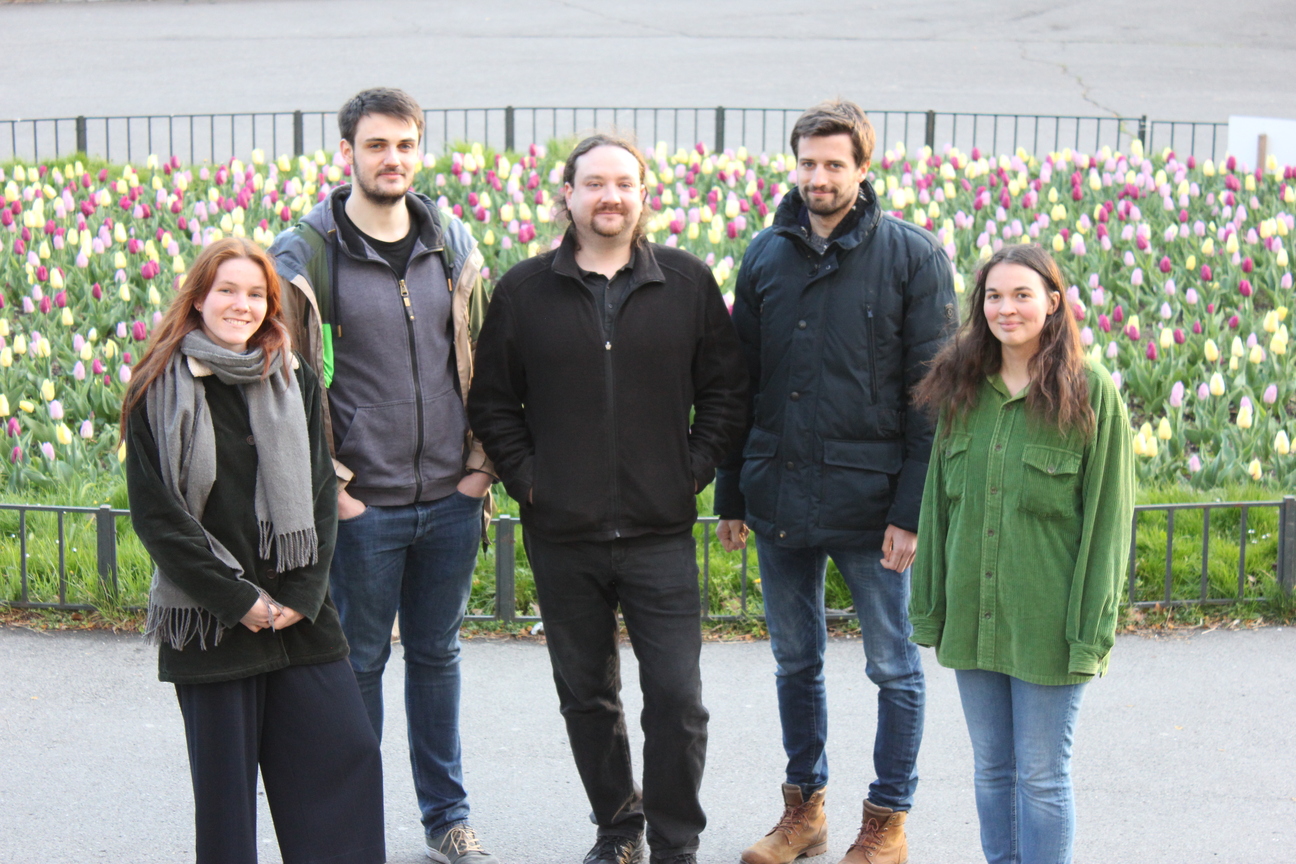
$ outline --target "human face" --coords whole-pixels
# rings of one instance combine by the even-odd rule
[[[845,132],[831,135],[803,137],[797,142],[797,183],[804,202],[812,214],[825,218],[841,217],[853,206],[859,193],[859,189],[867,174],[869,163],[855,165],[851,136]]]
[[[1059,294],[1048,290],[1043,279],[1035,270],[1019,263],[1003,262],[994,266],[987,275],[983,308],[990,330],[1006,349],[1032,356],[1039,350],[1039,340],[1046,318],[1057,309],[1061,299]]]
[[[369,114],[362,117],[356,125],[354,146],[346,140],[341,141],[340,149],[346,162],[352,166],[352,177],[356,189],[373,204],[391,206],[403,200],[406,193],[411,186],[420,160],[418,129],[414,121],[383,114]]]
[[[247,258],[231,258],[218,265],[212,286],[204,298],[194,304],[202,319],[202,330],[217,345],[237,353],[246,352],[248,340],[257,332],[265,318],[267,307],[267,290],[265,274],[259,265]]]
[[[578,158],[573,183],[564,186],[565,202],[579,238],[597,237],[622,241],[627,245],[631,242],[642,211],[645,191],[641,183],[639,163],[631,153],[619,146],[603,145],[589,151]]]

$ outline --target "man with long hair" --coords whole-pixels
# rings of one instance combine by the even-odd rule
[[[645,163],[631,143],[610,135],[595,135],[580,142],[566,160],[561,210],[571,223],[558,249],[515,265],[498,283],[481,335],[468,414],[510,495],[520,503],[526,550],[534,575],[562,716],[599,833],[585,864],[633,864],[642,860],[645,829],[653,863],[693,864],[705,818],[697,797],[705,758],[707,712],[701,701],[699,591],[694,537],[695,497],[744,430],[745,373],[734,329],[713,276],[703,263],[688,253],[642,240]],[[639,665],[644,697],[644,762],[642,792],[634,777],[620,692],[617,609],[622,613]]]
[[[294,227],[279,236],[271,250],[285,285],[284,304],[295,347],[309,358],[326,388],[325,415],[338,478],[338,538],[331,569],[331,588],[351,650],[350,658],[374,729],[381,737],[383,721],[381,678],[389,655],[393,621],[398,615],[406,669],[406,710],[414,781],[430,858],[439,864],[493,864],[468,823],[469,805],[463,785],[459,730],[460,673],[458,632],[464,615],[483,530],[483,505],[494,477],[492,467],[468,427],[464,404],[472,376],[472,344],[486,304],[480,277],[482,258],[467,228],[410,188],[420,164],[424,117],[417,103],[403,91],[380,87],[357,94],[339,110],[340,148],[354,182],[339,186]]]
[[[885,213],[867,177],[874,141],[873,129],[858,105],[840,100],[819,104],[800,117],[791,134],[798,184],[781,202],[771,227],[754,238],[743,259],[732,313],[747,357],[754,419],[744,447],[727,461],[717,480],[718,538],[731,552],[745,545],[749,525],[755,531],[766,617],[777,666],[776,681],[787,768],[782,793],[784,812],[774,829],[742,854],[745,864],[781,864],[827,851],[827,832],[823,803],[827,784],[824,585],[828,558],[832,558],[851,592],[866,656],[865,674],[880,688],[873,780],[864,801],[862,826],[843,864],[902,864],[908,859],[904,826],[917,783],[916,760],[923,726],[924,680],[917,649],[908,639],[909,568],[914,556],[919,509],[932,435],[928,418],[911,407],[911,392],[956,317],[952,265],[931,233]]]

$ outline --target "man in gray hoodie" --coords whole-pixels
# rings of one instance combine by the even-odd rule
[[[329,583],[351,650],[350,659],[375,730],[381,737],[383,717],[381,679],[389,656],[392,623],[398,613],[406,667],[406,704],[413,775],[430,857],[440,864],[495,864],[468,823],[469,807],[463,786],[458,725],[460,689],[458,633],[466,607],[483,527],[483,506],[494,478],[491,464],[469,430],[464,405],[472,377],[472,348],[486,305],[480,277],[482,257],[466,227],[410,188],[420,163],[423,114],[417,103],[403,91],[383,88],[359,92],[339,110],[340,148],[354,182],[336,188],[293,228],[278,236],[271,250],[284,285],[284,312],[295,346],[316,369],[326,389],[325,416],[338,479],[338,534]]]

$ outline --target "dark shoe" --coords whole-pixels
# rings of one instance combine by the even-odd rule
[[[584,859],[583,864],[641,864],[644,856],[644,835],[641,833],[635,837],[630,837],[611,835],[601,835]]]
[[[426,837],[426,855],[437,864],[499,864],[498,860],[483,849],[473,829],[466,824],[452,826],[442,833]]]
[[[675,855],[662,858],[652,857],[650,864],[697,864],[696,853],[681,853]]]

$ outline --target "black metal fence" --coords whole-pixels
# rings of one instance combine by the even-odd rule
[[[1139,505],[1135,510],[1129,560],[1127,599],[1133,607],[1211,605],[1263,599],[1253,591],[1248,592],[1247,553],[1251,541],[1248,517],[1252,510],[1274,508],[1278,515],[1276,580],[1280,590],[1289,596],[1296,586],[1296,496],[1287,496],[1278,501],[1226,502]],[[105,598],[118,598],[117,519],[130,512],[105,505],[97,508],[38,505],[0,504],[0,511],[17,511],[16,536],[0,537],[2,543],[18,542],[19,596],[0,600],[13,607],[84,611],[95,608],[93,604],[68,602],[70,577],[68,572],[66,522],[70,515],[94,521],[96,586],[79,585],[79,595],[96,593]],[[516,623],[539,621],[535,615],[519,614],[517,599],[517,518],[504,516],[494,520],[493,564],[495,585],[493,613],[467,615],[468,620]],[[57,600],[32,598],[37,592],[48,598],[48,591],[33,592],[28,564],[29,512],[48,512],[57,514]],[[1209,575],[1212,512],[1239,510],[1239,547],[1236,594],[1223,596],[1211,591]],[[1198,510],[1202,515],[1200,592],[1195,598],[1173,598],[1173,580],[1176,514]],[[1155,585],[1155,571],[1141,572],[1137,566],[1140,514],[1165,513],[1165,568],[1161,596],[1149,596],[1148,585]],[[712,615],[704,599],[704,620],[727,621],[762,616],[749,614],[749,598],[753,591],[748,566],[748,549],[743,549],[740,554],[738,610],[732,614]],[[702,597],[711,597],[711,540],[717,517],[700,517],[700,562]],[[841,620],[853,617],[849,611],[829,609],[829,620]]]
[[[80,116],[72,118],[0,120],[0,162],[59,159],[79,153],[119,162],[139,162],[153,154],[165,159],[174,155],[190,163],[222,162],[235,157],[245,159],[258,147],[272,158],[334,150],[338,140],[335,112],[317,111],[124,116]],[[575,137],[596,128],[614,128],[633,135],[644,147],[664,141],[672,151],[700,143],[718,150],[743,147],[754,153],[787,152],[791,128],[802,109],[748,108],[503,107],[424,110],[426,147],[442,153],[458,142],[479,142],[492,148],[508,150]],[[1135,138],[1151,151],[1171,146],[1180,156],[1220,159],[1227,146],[1227,123],[1151,120],[1147,117],[1121,117],[870,110],[877,134],[878,154],[902,141],[908,151],[952,145],[964,152],[1007,153],[1022,148],[1034,155],[1065,149],[1093,152],[1105,146],[1126,151]]]

